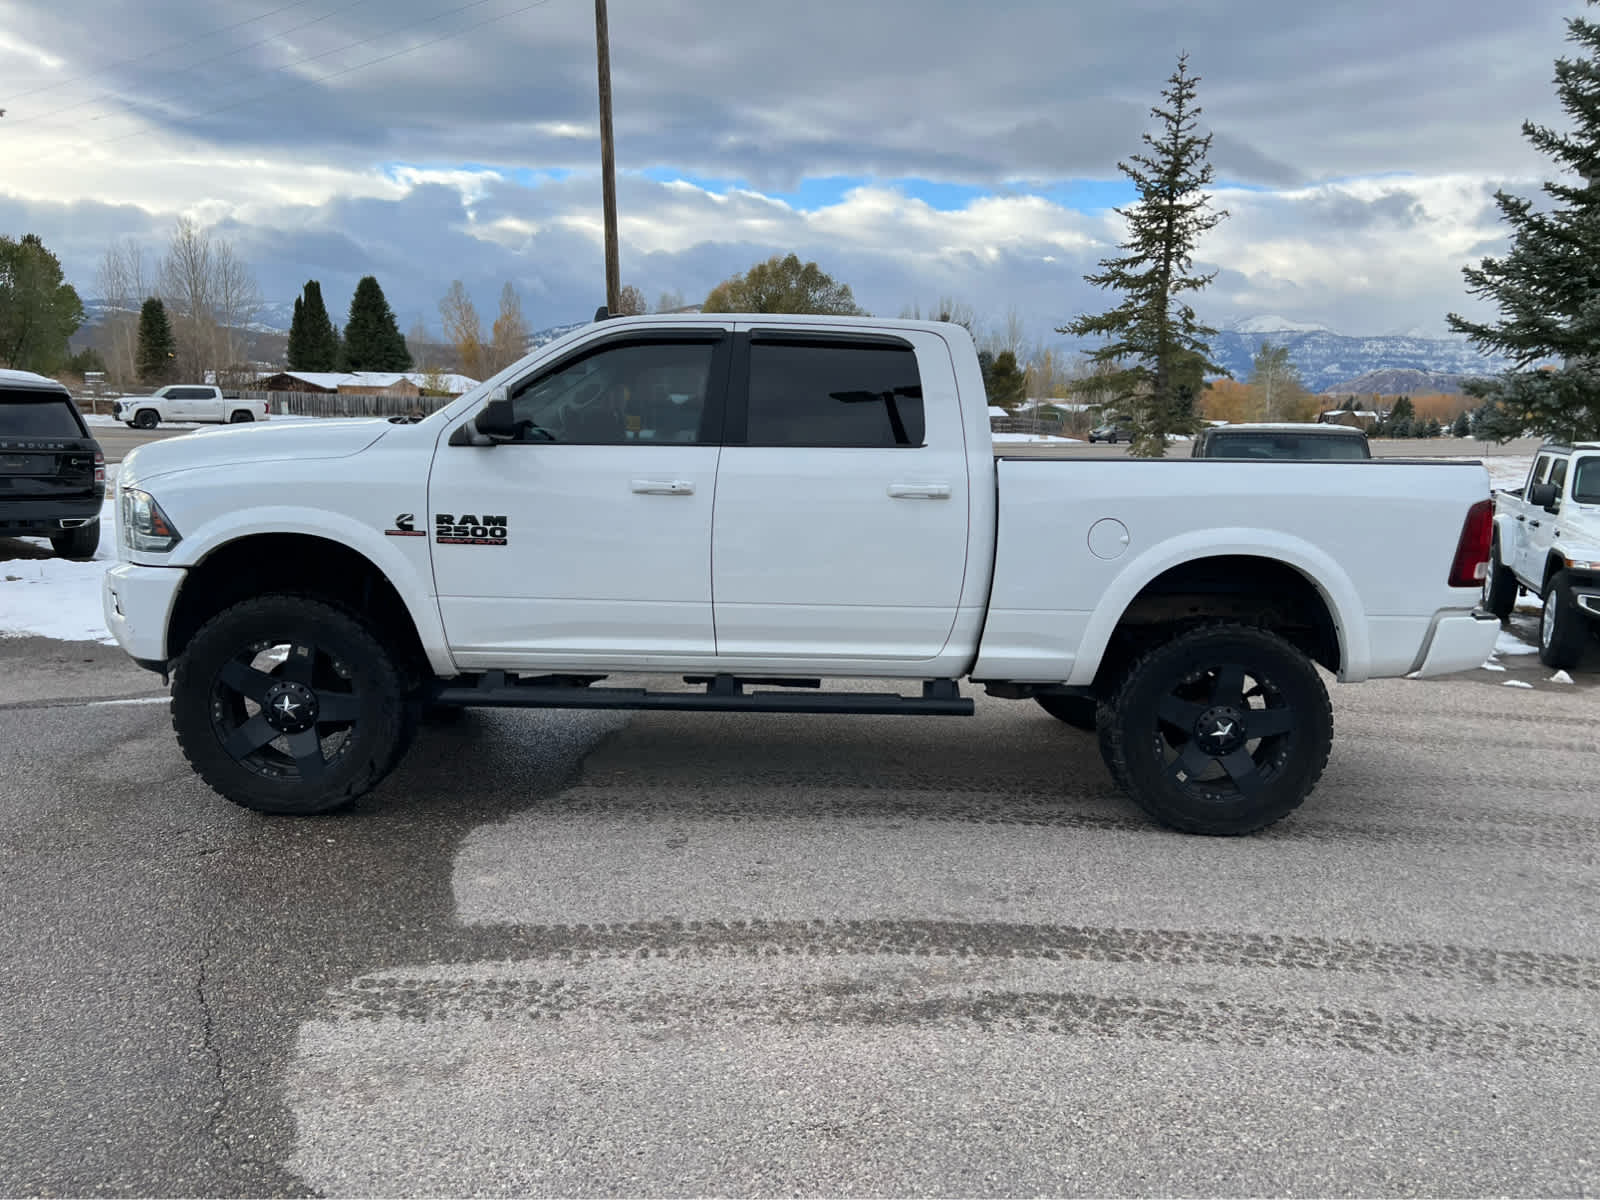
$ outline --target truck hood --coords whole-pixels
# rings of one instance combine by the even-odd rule
[[[236,464],[249,464],[283,460],[333,459],[351,456],[369,447],[394,427],[384,418],[321,420],[294,424],[248,423],[183,435],[139,446],[123,459],[118,477],[124,485],[184,471]]]

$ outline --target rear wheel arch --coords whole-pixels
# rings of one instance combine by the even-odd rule
[[[1131,663],[1158,645],[1200,625],[1221,620],[1256,627],[1276,634],[1317,664],[1337,675],[1348,663],[1331,601],[1305,573],[1284,561],[1251,555],[1223,555],[1191,560],[1164,571],[1146,584],[1125,608],[1101,659],[1093,687],[1102,696],[1117,688]]]

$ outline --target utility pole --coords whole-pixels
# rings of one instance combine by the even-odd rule
[[[620,274],[618,248],[612,124],[612,105],[606,0],[595,0],[597,56],[603,191],[606,287],[607,310],[615,315],[620,307]]]

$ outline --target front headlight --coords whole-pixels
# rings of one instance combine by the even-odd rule
[[[151,495],[137,488],[120,489],[120,527],[123,542],[130,550],[161,553],[169,551],[181,541],[181,536]]]

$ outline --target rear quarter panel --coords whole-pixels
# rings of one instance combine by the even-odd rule
[[[1313,583],[1331,610],[1341,644],[1342,679],[1406,673],[1415,663],[1439,609],[1472,609],[1477,591],[1447,586],[1449,570],[1468,508],[1489,495],[1487,471],[1479,463],[1331,462],[1244,463],[1192,458],[1167,460],[999,460],[997,554],[989,611],[973,673],[974,678],[1089,684],[1122,613],[1149,583],[1174,566],[1205,558],[1248,554],[1287,563]]]

